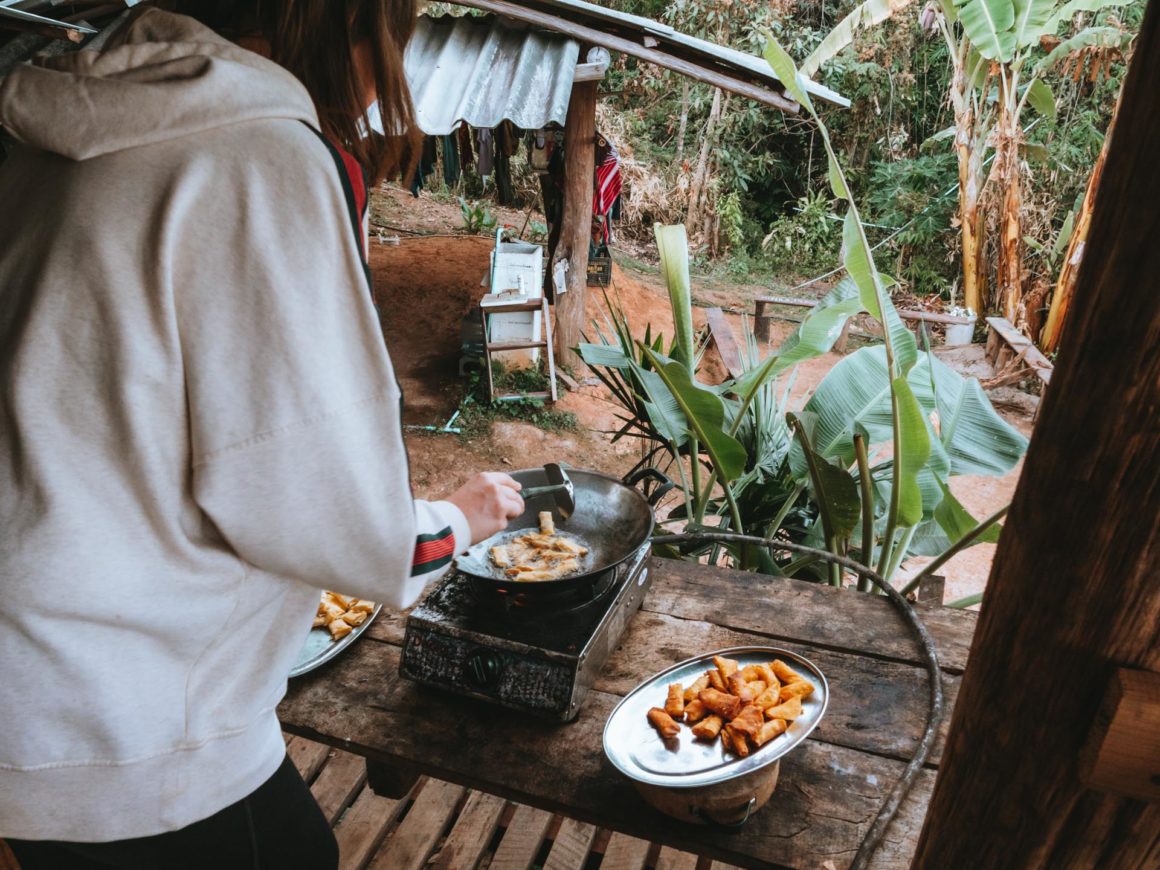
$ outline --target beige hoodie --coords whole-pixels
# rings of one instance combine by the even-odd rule
[[[449,503],[412,502],[400,429],[400,395],[378,327],[335,161],[314,131],[317,120],[304,87],[278,66],[223,40],[189,19],[147,10],[99,53],[84,51],[17,68],[0,85],[0,123],[19,143],[0,166],[0,837],[100,841],[144,836],[185,827],[244,797],[276,770],[285,749],[274,712],[324,586],[404,607],[469,539],[463,514]]]

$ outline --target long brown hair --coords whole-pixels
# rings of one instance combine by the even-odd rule
[[[290,71],[303,83],[313,99],[323,134],[356,157],[374,182],[399,173],[408,174],[413,170],[421,138],[404,72],[404,50],[416,27],[416,0],[222,0],[178,0],[177,11],[194,16],[230,39],[259,34],[269,43],[271,59]],[[353,57],[356,46],[363,45],[371,59],[379,114],[385,136],[372,131],[368,125],[363,87]]]

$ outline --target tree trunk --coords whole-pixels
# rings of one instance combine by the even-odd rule
[[[1015,112],[1018,99],[1017,93],[1002,93],[1010,79],[1002,79],[1000,85],[999,112],[996,147],[996,170],[1001,189],[999,224],[999,240],[997,256],[997,288],[1003,316],[1016,326],[1022,327],[1025,320],[1022,295],[1021,185],[1019,151],[1021,132]]]
[[[1048,317],[1038,343],[1044,352],[1051,353],[1057,349],[1061,332],[1073,294],[1090,227],[1095,196],[1106,159],[1119,107],[1119,95],[1112,118],[1106,131],[1104,141],[1091,174],[1080,210],[1074,222],[1072,234],[1067,248],[1051,302]]]
[[[688,117],[690,91],[689,80],[688,76],[682,76],[682,86],[681,107],[679,121],[675,159],[676,169],[680,172],[684,158],[684,151]]]
[[[722,91],[715,87],[710,111],[707,121],[696,166],[690,186],[686,225],[692,234],[700,230],[700,203],[708,173],[709,156],[714,142],[716,126],[721,110]]]
[[[597,81],[574,83],[565,123],[564,164],[565,184],[560,239],[555,260],[566,259],[569,263],[566,292],[556,298],[556,326],[555,333],[556,359],[563,364],[579,370],[583,364],[579,356],[571,350],[580,343],[585,313],[585,299],[589,246],[592,236],[592,210],[595,170],[595,116]]]
[[[951,101],[955,111],[955,143],[959,183],[959,213],[962,251],[963,305],[982,317],[986,312],[985,298],[986,272],[983,259],[985,223],[979,209],[979,202],[984,180],[981,162],[982,147],[975,130],[976,119],[972,109],[963,67],[963,56],[957,56],[951,87]]]
[[[1058,364],[1044,400],[992,570],[966,671],[962,678],[944,754],[913,868],[1133,868],[1155,867],[1160,859],[1160,805],[1089,788],[1083,753],[1101,701],[1118,667],[1160,671],[1160,438],[1160,297],[1153,286],[1160,269],[1160,174],[1155,171],[1155,151],[1160,139],[1160,113],[1154,109],[1154,83],[1160,80],[1160,0],[1150,2],[1124,88],[1123,103],[1096,199],[1088,249],[1075,293],[1084,300],[1064,326]]]

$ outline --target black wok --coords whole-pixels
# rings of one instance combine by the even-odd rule
[[[673,485],[666,477],[655,469],[647,468],[629,477],[627,483],[593,471],[567,469],[574,486],[576,508],[571,517],[563,520],[551,493],[526,500],[524,513],[510,523],[508,529],[478,543],[457,558],[456,568],[471,579],[473,585],[482,591],[517,593],[524,596],[550,597],[576,589],[591,588],[595,577],[619,565],[638,551],[650,538],[655,523],[651,505]],[[539,528],[538,513],[552,510],[557,529],[589,549],[579,572],[552,581],[511,581],[490,559],[490,548],[506,542],[515,536]],[[511,474],[524,488],[545,485],[549,482],[543,468],[518,470]],[[649,499],[630,485],[647,476],[661,481]]]

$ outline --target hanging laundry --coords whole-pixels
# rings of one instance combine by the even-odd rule
[[[430,175],[435,171],[437,159],[436,136],[426,136],[423,141],[421,156],[415,171],[410,187],[410,191],[414,197],[418,197],[420,191],[424,186],[426,177]]]
[[[456,131],[458,142],[460,164],[464,169],[474,165],[475,161],[473,150],[471,132],[468,124],[465,122],[460,124]]]
[[[477,128],[475,132],[478,160],[477,165],[480,176],[485,178],[492,174],[494,162],[494,144],[493,131],[488,128]]]
[[[595,187],[593,202],[593,213],[600,223],[599,232],[601,240],[605,243],[612,242],[611,223],[614,208],[621,194],[622,186],[618,154],[612,142],[605,137],[598,134],[596,145],[596,164]]]
[[[449,187],[456,185],[460,177],[460,164],[457,143],[457,138],[455,134],[440,137],[442,144],[443,174],[445,183]]]

